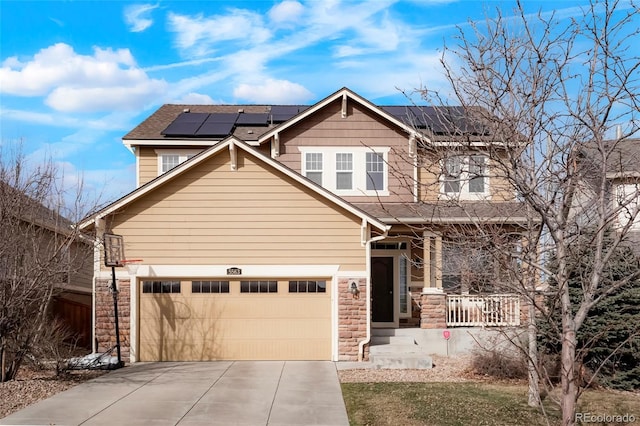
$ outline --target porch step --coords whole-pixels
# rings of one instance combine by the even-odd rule
[[[374,367],[380,369],[430,369],[433,367],[432,358],[426,354],[416,353],[404,354],[400,356],[396,354],[388,355],[370,355],[370,360]]]
[[[371,338],[371,344],[374,345],[392,344],[393,345],[415,345],[415,340],[413,336],[402,336],[404,335],[396,336],[391,335],[379,336],[373,335]]]
[[[432,358],[428,355],[424,349],[415,343],[415,339],[410,335],[401,335],[395,336],[396,332],[392,329],[390,330],[376,330],[373,335],[371,345],[369,349],[369,358],[373,368],[386,369],[429,369],[433,367]]]

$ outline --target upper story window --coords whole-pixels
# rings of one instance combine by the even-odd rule
[[[373,150],[367,147],[299,147],[302,157],[301,171],[304,176],[341,196],[354,196],[371,195],[384,196],[389,195],[388,188],[388,172],[387,167],[389,147],[377,147]]]
[[[366,190],[384,190],[384,159],[382,154],[374,152],[366,152],[366,173],[367,179]]]
[[[441,191],[446,196],[452,196],[457,198],[470,200],[474,199],[487,198],[489,195],[489,190],[487,170],[487,157],[483,155],[470,155],[468,156],[454,156],[446,158],[443,162],[443,166]]]
[[[624,227],[632,220],[631,229],[635,230],[640,229],[640,215],[638,211],[640,207],[640,184],[621,184],[616,186],[616,205],[614,206],[618,211],[618,220],[619,226]]]
[[[306,171],[305,176],[311,180],[319,185],[323,184],[322,176],[323,172],[323,153],[305,153],[305,161]]]
[[[336,153],[336,190],[353,190],[353,153]]]
[[[168,149],[166,150],[155,150],[158,160],[158,175],[160,175],[167,172],[201,152],[201,150],[184,150]]]

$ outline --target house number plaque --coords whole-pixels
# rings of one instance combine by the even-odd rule
[[[236,267],[232,267],[227,269],[227,275],[242,275],[242,271],[241,269]]]

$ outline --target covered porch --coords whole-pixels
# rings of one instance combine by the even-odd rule
[[[460,265],[465,263],[471,269],[475,268],[474,275],[488,281],[495,278],[495,271],[477,260],[471,262],[468,255],[461,261],[459,250],[453,249],[440,233],[424,231],[416,244],[415,235],[397,234],[371,245],[371,297],[372,327],[378,329],[407,328],[440,329],[455,327],[516,327],[525,322],[520,296],[509,292],[497,291],[497,287],[478,285],[478,279],[471,279]]]

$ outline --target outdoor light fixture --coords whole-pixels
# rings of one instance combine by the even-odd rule
[[[353,296],[355,298],[359,298],[359,295],[360,291],[356,282],[357,281],[351,281],[350,284],[349,291]]]

